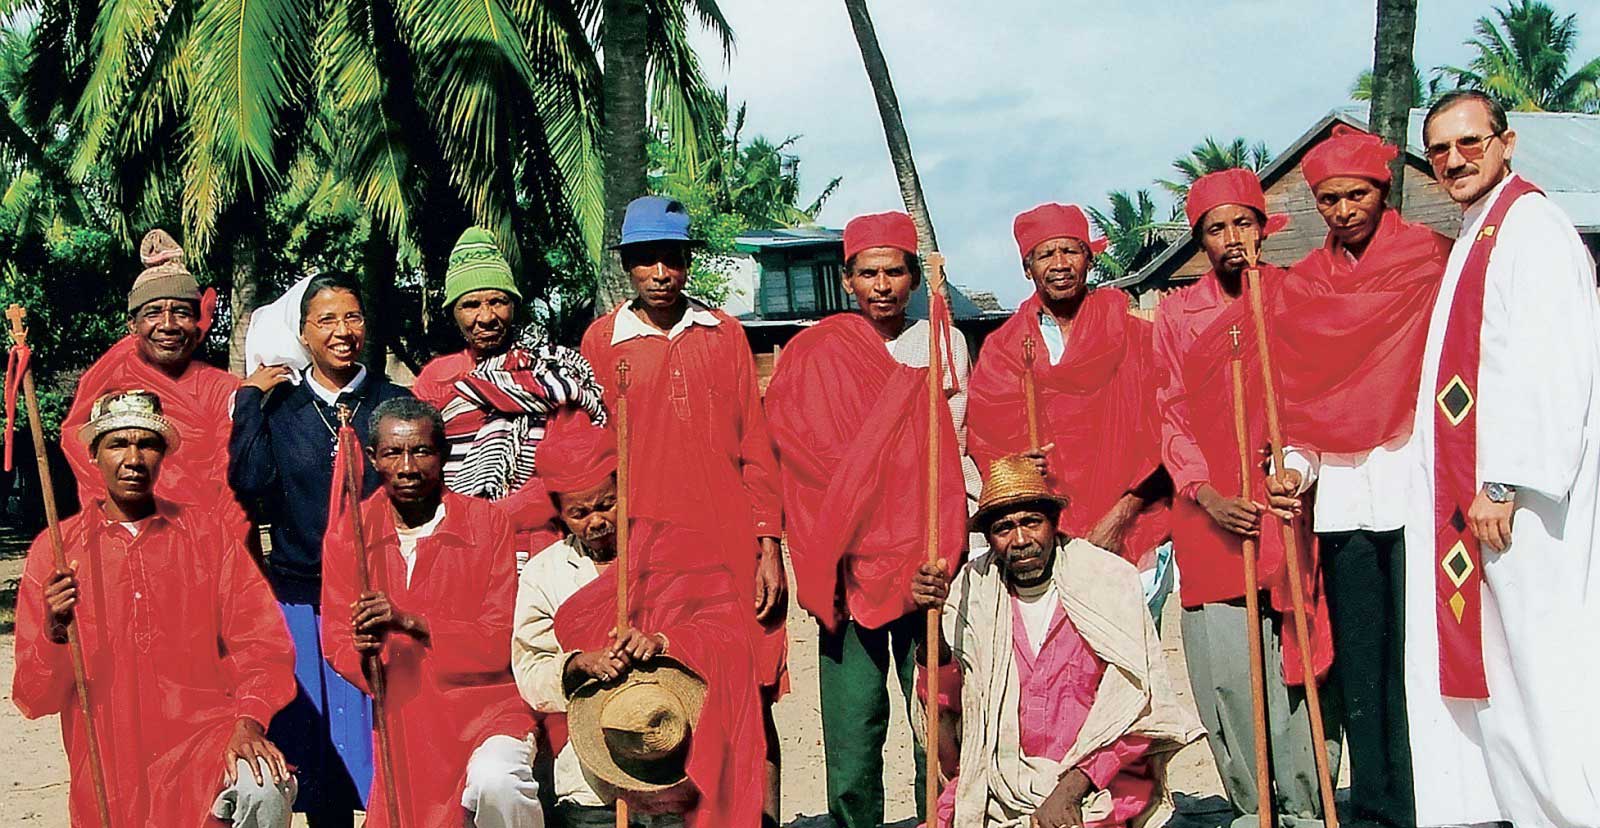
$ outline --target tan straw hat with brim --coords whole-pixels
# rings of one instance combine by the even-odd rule
[[[977,509],[969,521],[969,531],[983,533],[997,513],[1011,507],[1028,503],[1052,503],[1064,508],[1068,500],[1051,491],[1031,459],[1020,455],[1010,455],[991,462],[989,475],[983,486]]]
[[[686,760],[693,730],[704,706],[707,684],[675,659],[659,655],[646,664],[636,665],[620,683],[588,682],[578,688],[568,700],[567,718],[570,741],[584,770],[622,792],[657,793],[681,783],[686,777]]]
[[[164,415],[160,398],[152,392],[140,389],[105,394],[93,403],[89,422],[79,429],[78,436],[85,446],[92,448],[99,437],[113,431],[129,428],[143,429],[162,435],[168,453],[176,449],[180,441],[178,431]]]

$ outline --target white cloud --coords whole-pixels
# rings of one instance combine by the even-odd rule
[[[871,11],[895,84],[930,208],[953,278],[976,289],[994,290],[1010,305],[1026,295],[1009,229],[1013,215],[1045,200],[1101,204],[1108,190],[1147,187],[1170,172],[1169,162],[1208,135],[1264,140],[1279,151],[1328,110],[1345,104],[1353,77],[1371,63],[1375,3],[1344,0],[1089,3],[1078,0],[873,0]],[[842,0],[719,0],[738,40],[730,65],[721,65],[713,38],[699,41],[714,83],[727,85],[732,101],[748,101],[748,131],[776,137],[798,134],[806,198],[835,175],[845,180],[820,217],[826,225],[841,226],[852,214],[900,208],[900,199],[873,98]],[[1416,50],[1419,66],[1465,61],[1473,19],[1490,11],[1491,3],[1431,0],[1421,7]],[[1560,12],[1577,12],[1584,36],[1577,54],[1588,59],[1600,50],[1600,3],[1556,2]]]

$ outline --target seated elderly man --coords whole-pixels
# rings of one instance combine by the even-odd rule
[[[1052,492],[1030,459],[1014,455],[994,461],[971,526],[988,538],[992,548],[963,566],[949,582],[943,561],[923,566],[913,581],[917,606],[944,609],[941,646],[941,707],[960,716],[959,741],[959,774],[945,791],[939,825],[1121,826],[1141,824],[1165,798],[1165,765],[1171,754],[1200,735],[1199,721],[1177,702],[1164,669],[1153,621],[1145,607],[1137,568],[1116,555],[1060,531],[1057,522],[1065,501]]]

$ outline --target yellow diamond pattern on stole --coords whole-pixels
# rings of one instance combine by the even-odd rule
[[[1452,426],[1459,425],[1471,410],[1474,403],[1473,395],[1459,375],[1455,375],[1441,390],[1435,400]]]

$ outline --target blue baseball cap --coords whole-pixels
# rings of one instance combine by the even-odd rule
[[[626,209],[619,242],[613,249],[634,244],[661,241],[673,241],[691,245],[701,243],[689,236],[690,218],[684,205],[677,200],[659,196],[644,196],[631,201]]]

